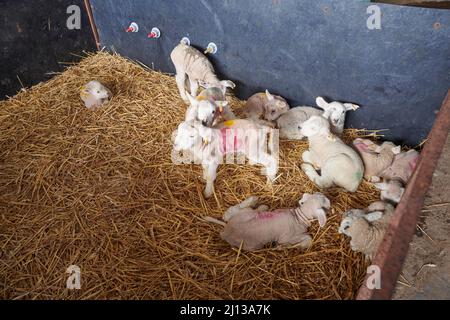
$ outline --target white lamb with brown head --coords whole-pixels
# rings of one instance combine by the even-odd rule
[[[173,49],[170,56],[176,70],[176,82],[182,99],[187,103],[189,103],[185,88],[186,77],[188,78],[190,85],[190,95],[196,98],[198,89],[200,85],[206,88],[213,87],[219,87],[225,95],[226,88],[234,88],[235,84],[231,81],[227,80],[219,80],[210,61],[209,61],[205,55],[198,50],[182,42]]]
[[[363,161],[364,165],[364,178],[368,181],[372,182],[376,182],[380,181],[380,177],[381,173],[389,167],[393,163],[395,155],[400,153],[401,149],[401,146],[397,146],[391,142],[385,141],[380,146],[370,140],[358,138],[353,141],[353,146],[357,149]]]
[[[218,223],[225,227],[220,234],[222,239],[226,241],[233,246],[240,247],[242,243],[242,249],[251,251],[261,249],[267,244],[275,242],[279,245],[298,245],[302,248],[306,248],[310,246],[312,239],[307,232],[312,220],[317,219],[321,228],[326,224],[326,211],[330,209],[330,201],[321,193],[305,194],[299,201],[299,206],[295,208],[280,209],[269,211],[267,206],[263,205],[257,206],[258,198],[254,196],[247,199],[241,203],[228,209],[225,213],[223,218],[226,223],[222,222],[210,217],[205,218],[208,221]]]
[[[394,206],[388,203],[381,201],[373,202],[367,209],[354,209],[347,211],[344,215],[339,228],[339,233],[347,235],[351,238],[350,244],[353,251],[362,252],[368,259],[372,260],[379,246],[382,241],[388,226],[389,222],[395,211]]]

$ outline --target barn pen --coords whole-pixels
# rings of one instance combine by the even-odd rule
[[[64,68],[38,81],[24,78],[30,67],[17,80],[26,82],[20,90],[9,90],[6,99],[0,102],[0,274],[2,299],[387,299],[392,295],[429,186],[450,127],[449,63],[450,41],[450,11],[442,9],[398,6],[377,3],[322,0],[311,3],[292,1],[249,1],[244,6],[236,1],[200,1],[188,7],[181,1],[112,1],[86,0],[77,2],[82,14],[82,31],[89,40],[72,42],[72,53],[60,60]],[[343,213],[351,208],[362,208],[379,199],[379,190],[364,180],[355,194],[336,187],[320,191],[300,169],[301,154],[308,148],[308,141],[279,140],[279,170],[274,184],[267,183],[258,166],[231,164],[219,166],[214,195],[206,200],[202,193],[204,185],[200,164],[178,165],[172,161],[172,134],[184,117],[187,107],[179,95],[169,52],[183,39],[205,52],[222,79],[231,79],[237,86],[227,97],[233,111],[240,117],[246,98],[266,89],[286,97],[291,106],[313,105],[317,96],[360,104],[361,108],[349,114],[343,140],[349,144],[357,137],[378,141],[387,139],[422,152],[420,159],[373,262],[351,250],[348,239],[337,232]],[[325,227],[320,229],[316,221],[311,225],[312,245],[305,250],[296,247],[274,248],[271,244],[256,252],[232,247],[219,237],[220,227],[205,220],[205,216],[220,218],[225,210],[252,195],[256,195],[271,208],[294,207],[303,193],[323,192],[332,203]],[[98,110],[87,110],[80,99],[80,88],[94,78],[111,90],[112,98]],[[80,290],[69,290],[66,279],[73,268],[81,272],[82,284]],[[370,288],[369,264],[381,269],[382,289]],[[67,15],[64,8],[61,18],[54,17],[52,30],[65,30]],[[382,11],[381,28],[368,22],[378,9]],[[57,46],[54,39],[48,38],[49,46]]]

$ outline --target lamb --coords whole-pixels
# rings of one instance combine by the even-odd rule
[[[350,245],[353,251],[364,253],[367,259],[372,260],[379,246],[382,241],[390,220],[394,213],[394,206],[388,203],[381,201],[373,202],[366,210],[357,209],[353,209],[346,212],[339,228],[339,233],[344,234],[351,237]]]
[[[395,155],[399,154],[401,151],[401,146],[396,146],[391,142],[383,142],[380,146],[370,140],[358,138],[353,141],[354,146],[360,154],[364,164],[364,177],[367,181],[374,182],[379,182],[381,173],[389,167],[393,163]]]
[[[186,77],[187,75],[190,85],[190,92],[191,96],[196,97],[199,86],[200,84],[206,88],[213,87],[219,87],[225,95],[226,88],[234,88],[235,84],[231,81],[228,80],[220,81],[217,76],[211,63],[203,53],[181,41],[172,51],[170,56],[176,70],[176,82],[182,99],[189,104],[189,100],[186,94],[185,85]]]
[[[350,110],[357,110],[360,106],[350,103],[341,103],[336,101],[334,102],[328,103],[321,97],[316,97],[316,103],[322,110],[313,107],[303,106],[292,108],[277,119],[277,126],[280,131],[280,138],[289,139],[300,140],[304,138],[297,127],[313,116],[319,116],[321,115],[329,120],[331,124],[331,131],[339,136],[343,133],[345,121],[346,112]]]
[[[201,163],[203,167],[203,177],[206,181],[206,186],[204,192],[204,197],[209,198],[213,193],[213,185],[216,178],[216,173],[218,165],[222,162],[224,155],[235,153],[242,153],[250,160],[250,164],[263,164],[263,173],[268,177],[269,181],[274,181],[278,168],[277,158],[274,153],[273,142],[274,130],[244,119],[238,119],[224,122],[213,128],[206,127],[197,121],[182,122],[174,134],[174,142],[172,158],[173,162],[180,162],[180,160],[175,158],[180,151],[186,151],[187,155],[196,163]],[[268,133],[269,135],[269,147],[270,155],[266,149],[266,138]]]
[[[326,224],[326,210],[330,210],[330,202],[323,194],[319,193],[311,194],[305,193],[299,201],[299,206],[295,208],[278,209],[273,211],[269,211],[267,206],[261,205],[254,209],[257,205],[259,199],[254,195],[241,203],[228,209],[225,213],[223,218],[227,223],[222,222],[210,217],[206,217],[205,220],[221,224],[225,227],[220,234],[221,238],[233,246],[240,247],[242,242],[242,249],[252,251],[260,249],[269,243],[275,242],[279,245],[298,245],[302,248],[308,248],[312,242],[312,238],[307,232],[308,228],[311,224],[310,220],[317,219],[321,228]]]
[[[289,110],[289,105],[283,97],[276,95],[272,95],[267,89],[264,93],[257,93],[251,96],[247,101],[244,107],[243,111],[245,116],[253,121],[259,122],[271,126],[275,126],[272,122],[285,113]],[[259,120],[262,116],[265,120]]]
[[[330,124],[324,117],[318,116],[313,116],[305,122],[299,127],[302,135],[307,137],[309,142],[309,150],[304,152],[301,157],[304,163],[300,166],[310,180],[314,182],[319,188],[327,188],[336,185],[342,187],[348,191],[355,192],[362,180],[364,169],[363,162],[355,150],[345,144],[341,139],[330,133]],[[321,169],[321,175],[318,174],[315,168]]]
[[[235,116],[228,106],[228,102],[225,100],[225,96],[220,88],[214,87],[202,90],[200,94],[195,98],[187,93],[187,96],[190,102],[190,107],[187,109],[185,121],[191,121],[196,120],[201,121],[203,125],[211,127],[221,121],[234,119]]]
[[[87,108],[92,110],[97,108],[106,102],[108,102],[112,95],[111,91],[107,88],[97,81],[91,81],[85,85],[81,87],[80,92],[80,96],[84,103]]]
[[[391,181],[380,183],[375,183],[376,187],[381,190],[381,200],[395,204],[395,205],[399,203],[403,194],[405,190],[402,183],[400,181],[396,180],[389,180]]]
[[[395,156],[392,164],[379,175],[386,180],[397,180],[406,185],[414,170],[417,164],[419,158],[419,154],[416,150],[412,149],[408,151],[400,153]]]

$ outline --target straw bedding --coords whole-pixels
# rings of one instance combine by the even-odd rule
[[[313,245],[307,250],[266,248],[256,252],[245,252],[231,247],[219,238],[221,227],[201,220],[206,215],[221,217],[224,210],[251,195],[257,195],[272,208],[295,206],[303,193],[319,191],[299,169],[300,154],[308,147],[306,142],[282,141],[280,145],[280,175],[273,187],[267,184],[258,167],[243,165],[223,165],[219,167],[214,196],[206,201],[202,195],[204,186],[199,165],[176,165],[171,162],[171,134],[185,114],[186,106],[179,97],[174,78],[148,69],[119,56],[101,52],[87,57],[51,80],[26,90],[0,104],[0,266],[0,298],[45,299],[278,299],[349,299],[354,297],[364,277],[367,264],[362,255],[351,252],[347,239],[337,233],[341,213],[352,207],[364,207],[379,197],[378,191],[364,182],[357,193],[349,194],[337,188],[324,191],[334,205],[325,228],[319,229],[317,223],[312,224]],[[79,99],[79,87],[93,79],[99,80],[112,90],[115,98],[95,113],[87,110]],[[81,290],[66,290],[67,269],[71,264],[81,267]],[[366,135],[363,131],[346,130],[345,140]],[[231,96],[233,109],[238,113],[244,103]]]

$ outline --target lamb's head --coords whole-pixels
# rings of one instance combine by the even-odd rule
[[[289,110],[289,106],[286,100],[283,97],[273,95],[267,90],[266,89],[265,94],[267,101],[265,105],[265,111],[264,118],[269,121],[274,121]]]
[[[300,132],[303,136],[310,137],[317,135],[321,135],[326,136],[330,135],[330,124],[324,117],[318,116],[313,116],[299,126]]]
[[[189,150],[193,150],[198,147],[202,145],[207,143],[211,138],[211,129],[203,126],[197,121],[186,121],[179,124],[175,134],[175,138],[173,139],[174,145],[173,147],[175,151]]]
[[[403,152],[395,156],[394,161],[390,167],[389,167],[381,173],[382,177],[388,180],[398,180],[405,184],[407,183],[415,168],[418,162],[419,158],[419,153],[413,149],[406,152]]]
[[[403,194],[405,190],[402,183],[399,181],[395,180],[391,180],[391,181],[380,183],[375,183],[375,185],[380,191],[381,189],[381,198],[382,200],[391,201],[395,203],[399,203]]]
[[[187,95],[191,105],[197,109],[197,119],[205,126],[211,127],[222,112],[224,107],[228,105],[228,101],[213,101],[202,99],[198,99],[193,97],[187,93]]]
[[[299,201],[299,206],[304,214],[310,219],[317,219],[320,227],[324,226],[326,222],[326,211],[330,209],[330,200],[321,193],[318,192],[313,194],[305,193]]]
[[[367,139],[358,138],[353,141],[353,144],[359,151],[363,152],[374,153],[380,153],[384,151],[384,150],[388,150],[394,155],[399,154],[401,150],[401,146],[397,146],[393,143],[388,141],[383,142],[381,145],[378,145],[372,141],[368,139]]]
[[[365,211],[361,209],[352,209],[344,213],[343,217],[344,217],[341,222],[340,226],[338,230],[339,233],[344,234],[348,236],[351,236],[350,232],[349,232],[351,227],[355,222],[356,221],[365,215]]]
[[[401,145],[397,146],[393,143],[388,141],[386,141],[376,148],[375,152],[380,153],[384,150],[388,150],[393,153],[392,154],[396,155],[400,153],[401,151]]]
[[[324,110],[323,116],[330,121],[334,128],[339,129],[340,132],[336,132],[341,134],[344,126],[346,112],[352,110],[356,110],[360,107],[358,105],[350,103],[343,103],[335,101],[330,103],[326,102],[323,97],[316,97],[316,104]]]
[[[96,81],[91,81],[85,85],[81,87],[80,94],[81,99],[83,100],[88,108],[93,107],[99,106],[108,101],[111,96],[111,92],[104,86],[100,82]]]

